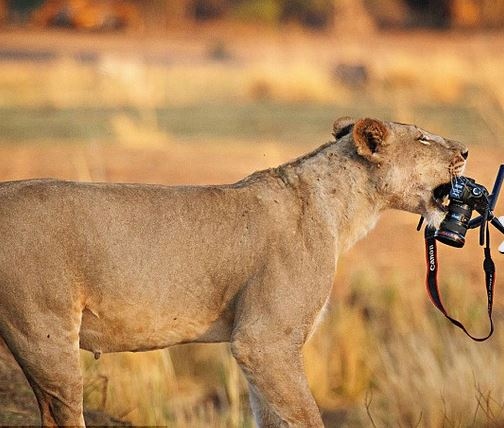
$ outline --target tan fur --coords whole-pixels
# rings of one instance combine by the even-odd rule
[[[433,218],[440,215],[432,198],[432,189],[450,180],[450,174],[460,173],[465,148],[461,144],[425,132],[413,126],[367,119],[357,121],[345,118],[335,122],[333,134],[338,138],[307,155],[273,169],[257,172],[233,185],[172,187],[157,185],[80,183],[49,180],[28,180],[0,184],[0,332],[25,373],[37,397],[44,425],[82,425],[82,380],[79,370],[79,346],[95,353],[150,350],[187,342],[231,342],[231,349],[249,381],[253,411],[259,426],[322,427],[320,415],[304,376],[301,349],[332,288],[337,257],[373,226],[382,210],[393,207]]]

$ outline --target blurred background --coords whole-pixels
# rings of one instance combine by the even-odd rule
[[[0,0],[0,180],[11,180],[35,177],[54,177],[76,180],[202,184],[233,182],[258,169],[277,165],[329,141],[333,120],[340,116],[371,117],[410,123],[463,142],[471,148],[467,174],[491,189],[499,164],[504,161],[504,0],[123,0]],[[474,344],[432,308],[424,290],[423,236],[414,229],[419,218],[408,213],[386,212],[373,232],[340,260],[332,300],[327,316],[306,348],[305,359],[310,384],[328,427],[409,426],[431,427],[504,426],[504,300],[501,296],[503,257],[495,251],[497,273],[495,318],[497,334],[487,343]],[[85,406],[138,425],[162,425],[188,427],[252,427],[245,382],[226,345],[187,345],[149,353],[104,355],[97,361],[82,351],[85,386]],[[486,302],[477,233],[469,231],[468,242],[463,250],[440,249],[441,285],[446,307],[477,335],[487,331]],[[36,404],[20,374],[0,359],[0,421],[7,424],[37,423]],[[494,248],[502,239],[493,231]]]

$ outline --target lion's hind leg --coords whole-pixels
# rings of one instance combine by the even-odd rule
[[[44,313],[37,317],[32,312],[29,319],[17,320],[15,325],[11,323],[0,332],[19,365],[30,383],[38,401],[43,426],[84,426],[84,422],[82,410],[82,377],[80,371],[78,334],[80,323],[72,323],[70,319],[62,319],[50,314]]]

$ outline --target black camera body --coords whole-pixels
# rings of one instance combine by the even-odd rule
[[[447,245],[459,248],[463,247],[465,243],[465,237],[471,218],[473,209],[483,215],[487,212],[489,205],[489,193],[485,187],[476,183],[473,179],[461,176],[453,179],[452,185],[448,195],[449,201],[446,215],[439,228],[435,233],[435,238],[439,241]]]

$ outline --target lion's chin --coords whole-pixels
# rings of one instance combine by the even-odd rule
[[[424,217],[428,225],[437,229],[438,229],[441,223],[445,217],[447,212],[436,207],[433,207],[433,209],[429,209],[424,215]]]

